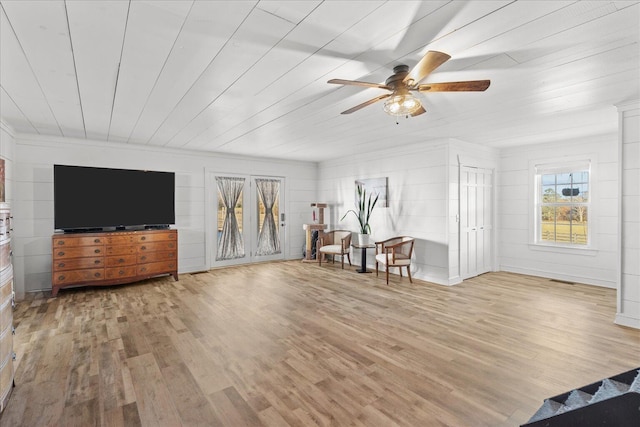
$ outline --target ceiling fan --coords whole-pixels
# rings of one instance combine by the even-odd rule
[[[450,59],[450,55],[436,51],[428,51],[410,72],[408,65],[398,65],[393,68],[394,74],[387,78],[384,84],[338,79],[332,79],[327,82],[333,84],[352,85],[385,89],[391,92],[376,97],[342,112],[341,114],[349,114],[382,100],[386,99],[384,108],[387,113],[394,116],[417,116],[426,112],[419,99],[410,92],[441,92],[464,91],[484,91],[490,86],[490,80],[481,80],[471,81],[418,84],[438,67]]]

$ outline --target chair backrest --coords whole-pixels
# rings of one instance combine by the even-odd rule
[[[403,236],[398,243],[402,243],[397,246],[395,250],[396,254],[401,254],[405,256],[410,259],[411,258],[414,245],[414,239],[410,237]]]
[[[324,232],[323,239],[323,244],[326,245],[336,244],[339,245],[342,243],[342,239],[345,239],[344,243],[346,248],[350,246],[352,232],[348,230],[333,230],[328,232]]]
[[[396,257],[410,259],[412,255],[415,239],[409,236],[397,236],[399,237],[394,237],[381,242],[376,242],[376,253],[384,253],[386,247],[394,246],[393,251]]]
[[[333,231],[334,235],[334,244],[341,244],[344,238],[344,247],[347,248],[350,246],[352,232],[347,230],[335,230]]]

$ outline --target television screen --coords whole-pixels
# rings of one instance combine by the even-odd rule
[[[175,173],[169,172],[147,171],[59,165],[54,165],[54,227],[61,230],[135,227],[146,226],[165,226],[175,223]]]

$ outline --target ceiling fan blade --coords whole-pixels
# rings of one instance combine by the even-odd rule
[[[434,70],[445,62],[450,59],[450,55],[442,52],[434,51],[428,51],[424,56],[408,74],[403,80],[404,83],[408,83],[411,79],[414,85],[422,80]]]
[[[425,108],[422,105],[417,111],[410,115],[413,117],[420,115],[426,112]]]
[[[349,80],[337,79],[332,79],[327,82],[333,84],[351,85],[369,87],[391,90],[391,88],[383,84],[366,82]]]
[[[464,91],[484,91],[490,86],[490,80],[479,80],[475,81],[450,82],[440,83],[435,83],[418,85],[417,90],[421,92],[441,92]]]
[[[341,114],[349,114],[354,112],[365,107],[381,100],[387,98],[391,96],[391,93],[387,94],[385,94],[369,100],[356,106],[342,112]]]

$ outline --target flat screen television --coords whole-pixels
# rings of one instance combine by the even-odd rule
[[[171,172],[149,171],[62,165],[54,165],[54,229],[66,231],[76,231],[143,228],[165,228],[175,223],[175,174]]]

